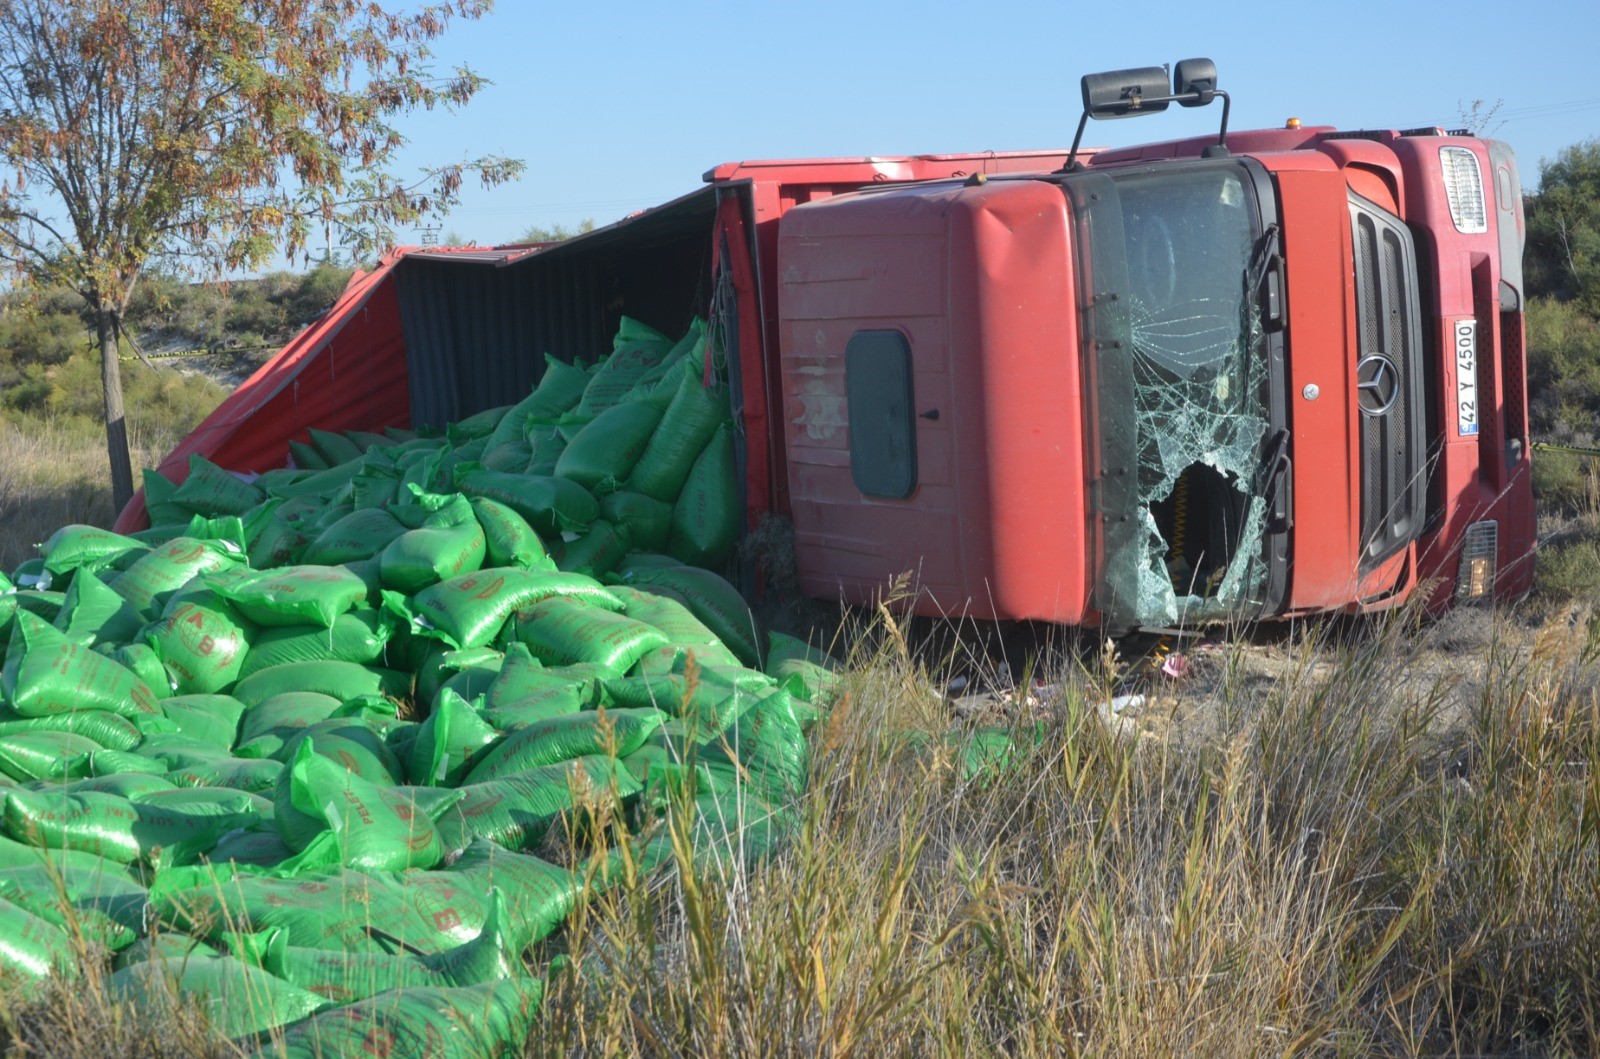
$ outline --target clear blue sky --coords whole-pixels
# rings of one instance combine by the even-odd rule
[[[1079,117],[1081,74],[1205,55],[1217,61],[1221,86],[1233,96],[1232,128],[1277,126],[1290,116],[1343,128],[1460,125],[1459,108],[1476,99],[1503,101],[1497,135],[1516,148],[1528,186],[1537,182],[1539,160],[1574,142],[1600,135],[1600,82],[1592,74],[1600,32],[1600,3],[1590,0],[1552,6],[1480,2],[1311,4],[1293,2],[1098,4],[1054,2],[918,3],[586,2],[553,4],[500,0],[496,12],[478,23],[458,23],[435,47],[440,66],[465,62],[495,83],[458,114],[412,114],[401,125],[412,141],[409,165],[495,152],[528,161],[522,181],[487,192],[472,188],[442,226],[478,243],[508,241],[535,224],[603,223],[691,190],[711,165],[737,159],[1066,147]],[[1084,142],[1111,145],[1197,134],[1215,126],[1219,107],[1091,125]]]

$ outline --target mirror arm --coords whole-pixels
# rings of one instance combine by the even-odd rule
[[[1203,151],[1202,157],[1229,157],[1230,153],[1226,145],[1226,137],[1231,100],[1226,92],[1215,88],[1214,95],[1221,97],[1223,102],[1221,125],[1218,142]]]
[[[1086,109],[1080,118],[1067,160],[1058,172],[1065,173],[1075,171],[1082,166],[1075,160],[1087,122],[1091,113]]]

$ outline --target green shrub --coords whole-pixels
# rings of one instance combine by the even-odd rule
[[[1527,366],[1532,424],[1535,435],[1549,435],[1562,440],[1578,436],[1593,437],[1600,425],[1600,322],[1584,314],[1576,305],[1545,298],[1530,300],[1526,317]]]
[[[1551,539],[1540,548],[1536,568],[1534,594],[1548,603],[1558,604],[1577,600],[1600,601],[1600,526],[1593,517],[1580,521],[1571,531]]]
[[[1533,461],[1533,489],[1540,509],[1574,514],[1592,509],[1600,492],[1600,481],[1597,477],[1594,459],[1566,453],[1545,451],[1538,453]]]

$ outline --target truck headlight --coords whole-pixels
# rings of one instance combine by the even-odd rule
[[[1481,170],[1476,155],[1469,149],[1452,146],[1440,147],[1441,173],[1452,219],[1458,232],[1465,234],[1481,234],[1487,232],[1487,218]]]
[[[1496,575],[1498,524],[1495,520],[1476,522],[1467,528],[1463,538],[1456,591],[1456,603],[1473,603],[1487,601],[1492,596]]]

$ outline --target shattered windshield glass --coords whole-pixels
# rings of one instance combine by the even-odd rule
[[[1260,600],[1268,571],[1262,554],[1266,507],[1261,470],[1269,426],[1268,375],[1256,298],[1259,250],[1265,243],[1256,202],[1238,167],[1185,167],[1112,176],[1089,174],[1067,182],[1081,227],[1080,270],[1085,298],[1083,329],[1092,397],[1100,542],[1095,602],[1111,626],[1167,626],[1247,615]]]

